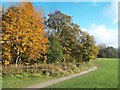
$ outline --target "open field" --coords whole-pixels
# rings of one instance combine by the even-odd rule
[[[95,62],[98,67],[99,68],[95,71],[79,77],[73,78],[69,80],[67,80],[63,82],[50,86],[49,88],[117,88],[118,86],[118,59],[108,59],[105,58],[98,60],[92,62]]]

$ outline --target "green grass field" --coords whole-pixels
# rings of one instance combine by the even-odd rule
[[[105,59],[99,59],[95,61],[93,61],[98,67],[98,69],[97,70],[81,76],[79,77],[73,78],[69,80],[67,80],[63,82],[50,86],[49,88],[118,88],[118,59],[109,59],[103,58]]]
[[[38,77],[31,77],[25,78],[27,77],[16,78],[6,77],[5,79],[4,77],[2,84],[2,88],[21,88],[33,85],[39,83],[40,83],[44,81],[50,80],[51,79],[55,79],[51,77],[44,78]]]

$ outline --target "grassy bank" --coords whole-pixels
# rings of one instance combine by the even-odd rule
[[[49,87],[50,88],[117,88],[118,86],[118,59],[102,58],[103,59],[99,59],[95,61],[93,61],[98,67],[98,69],[97,70],[82,76],[78,77],[68,80],[65,81],[54,85]]]
[[[3,67],[3,80],[2,87],[5,88],[21,88],[25,87],[44,82],[45,81],[50,80],[52,79],[61,77],[70,75],[72,74],[81,72],[89,69],[93,67],[94,65],[90,62],[84,62],[80,63],[72,63],[66,64],[68,63],[51,64],[38,64],[31,66],[26,66],[28,67],[21,65],[17,67],[16,67],[13,65],[7,67]]]
[[[46,81],[51,79],[55,79],[52,77],[43,78],[39,77],[32,77],[34,76],[30,77],[25,77],[21,76],[20,78],[16,77],[12,78],[11,77],[7,77],[3,78],[2,88],[21,88],[33,85],[37,83],[42,83],[40,82]]]

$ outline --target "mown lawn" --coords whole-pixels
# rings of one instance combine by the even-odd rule
[[[55,79],[52,77],[43,78],[39,77],[23,77],[17,78],[13,77],[15,78],[7,77],[5,78],[3,78],[2,88],[22,88],[33,85],[39,83],[52,79]]]
[[[49,88],[118,88],[118,59],[114,59],[116,58],[112,59],[108,58],[109,59],[105,58],[100,58],[102,59],[99,59],[95,61],[93,61],[98,67],[98,69],[97,70],[92,72],[79,77],[73,78],[69,80],[67,80],[63,82],[50,86]]]

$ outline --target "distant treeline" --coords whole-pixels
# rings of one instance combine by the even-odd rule
[[[118,48],[113,48],[115,47],[109,46],[107,48],[107,46],[103,44],[104,45],[99,45],[99,51],[98,58],[117,58],[118,56]]]

